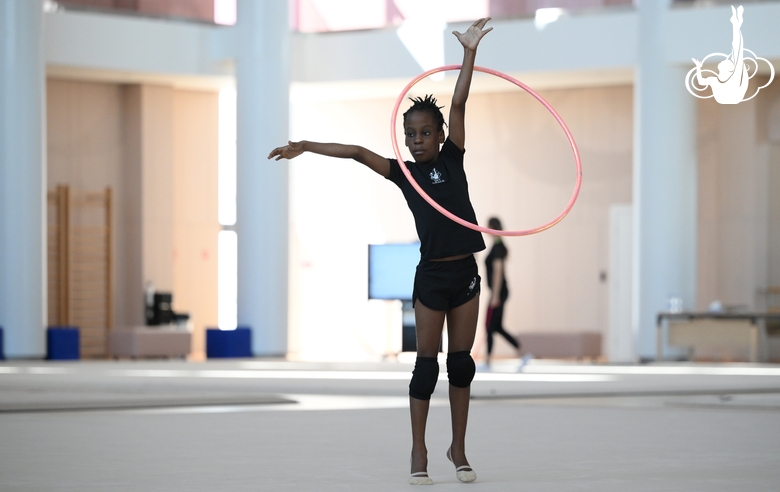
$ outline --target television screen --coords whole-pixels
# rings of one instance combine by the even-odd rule
[[[369,284],[369,299],[402,300],[410,301],[412,298],[413,284],[416,267],[420,258],[420,242],[413,243],[401,243],[374,245],[369,245],[369,266],[368,270]]]

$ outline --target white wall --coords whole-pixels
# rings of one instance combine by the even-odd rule
[[[637,62],[637,15],[634,9],[617,8],[564,16],[541,31],[537,30],[532,19],[509,19],[491,21],[495,28],[483,42],[478,64],[509,73],[524,75],[546,73],[550,84],[563,73],[575,85],[583,73],[608,72],[634,68]],[[292,80],[303,82],[325,82],[339,80],[373,80],[397,77],[411,77],[420,72],[420,66],[412,62],[393,29],[294,36],[292,49],[301,55],[292,66]],[[691,57],[701,58],[714,51],[729,51],[731,30],[729,19],[731,13],[728,5],[706,8],[673,8],[668,11],[670,31],[665,33],[662,55],[669,63],[691,65]],[[746,47],[763,57],[775,61],[775,67],[780,66],[780,31],[775,27],[780,16],[780,1],[747,4],[742,29]],[[460,23],[450,25],[444,30],[445,64],[460,64],[462,54],[459,45],[451,40],[451,30],[464,30],[469,24]]]
[[[178,77],[181,83],[198,83],[195,79],[212,78],[225,84],[234,73],[230,59],[237,53],[235,28],[81,12],[56,12],[45,15],[45,53],[48,69],[71,73],[73,69],[91,70],[94,77],[132,78],[142,74],[148,79],[161,76]],[[601,73],[624,77],[624,70],[634,68],[637,55],[637,18],[634,9],[615,8],[595,13],[586,12],[563,17],[539,32],[531,19],[493,20],[495,29],[485,41],[485,48],[480,54],[479,64],[510,73],[527,75],[544,74],[552,85],[563,76],[576,85],[583,76]],[[294,34],[291,41],[291,81],[314,83],[336,81],[406,79],[419,73],[420,67],[404,46],[394,29],[320,34]],[[692,57],[700,57],[717,50],[729,52],[730,6],[703,8],[674,8],[669,11],[669,28],[663,48],[665,58],[671,63],[689,65]],[[776,27],[776,19],[780,18],[780,1],[747,4],[742,31],[746,47],[780,65],[780,31]],[[449,25],[444,31],[445,64],[460,63],[461,52],[449,31],[463,30],[468,24]]]
[[[144,73],[151,76],[163,74],[185,76],[223,76],[231,74],[230,66],[214,62],[213,52],[218,48],[216,37],[222,28],[193,22],[174,22],[158,19],[84,12],[60,12],[45,14],[45,52],[46,62],[49,67],[64,67],[107,72],[120,72],[125,74]]]

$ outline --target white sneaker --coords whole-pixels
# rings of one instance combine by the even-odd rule
[[[526,353],[522,358],[517,369],[517,372],[523,372],[524,368],[533,357],[533,354],[529,353]]]

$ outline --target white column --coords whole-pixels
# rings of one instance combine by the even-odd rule
[[[237,89],[237,214],[238,264],[238,325],[252,327],[253,351],[254,355],[284,355],[287,351],[288,293],[288,170],[286,162],[268,161],[266,157],[272,148],[285,144],[288,139],[289,87],[289,13],[287,0],[238,0],[238,28],[239,36],[236,73]]]
[[[684,78],[688,68],[671,66],[666,60],[666,51],[675,49],[669,45],[666,18],[670,0],[639,0],[639,52],[635,89],[634,120],[635,126],[633,184],[634,213],[633,310],[638,356],[643,359],[655,358],[655,322],[657,313],[667,309],[669,296],[679,296],[682,300],[684,309],[693,309],[696,297],[696,208],[697,186],[695,98],[686,92]]]
[[[45,158],[44,95],[45,71],[42,36],[42,3],[37,0],[0,0],[0,324],[5,329],[5,353],[11,357],[39,357],[45,354],[46,300],[45,227]]]
[[[635,348],[636,336],[632,320],[632,308],[633,228],[633,206],[625,204],[612,204],[609,209],[609,243],[610,247],[609,256],[609,327],[607,343],[607,355],[611,363],[631,363],[636,362],[636,352]]]

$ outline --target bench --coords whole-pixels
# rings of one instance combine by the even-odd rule
[[[114,357],[129,357],[133,358],[156,357],[182,358],[187,356],[191,351],[192,334],[188,331],[171,326],[158,326],[154,327],[144,326],[113,329],[109,331],[109,356]]]

